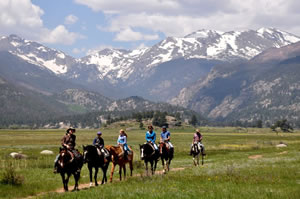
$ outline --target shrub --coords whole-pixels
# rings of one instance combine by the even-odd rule
[[[1,181],[0,181],[2,184],[17,185],[22,185],[24,182],[24,178],[23,176],[16,173],[15,169],[12,164],[13,163],[9,163],[9,164],[5,166],[4,170],[1,177]]]

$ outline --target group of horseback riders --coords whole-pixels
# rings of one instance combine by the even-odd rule
[[[162,126],[162,130],[160,134],[160,138],[159,147],[155,144],[156,138],[156,134],[153,129],[153,125],[149,125],[146,134],[145,138],[147,143],[153,147],[155,151],[159,151],[160,154],[162,154],[162,147],[164,143],[169,149],[174,148],[170,141],[171,135],[166,126]],[[75,133],[76,129],[71,127],[67,129],[66,133],[62,139],[61,144],[63,148],[67,149],[72,157],[72,161],[80,161],[81,155],[78,150],[75,149],[76,143],[76,137]],[[102,132],[99,131],[93,141],[93,145],[97,148],[98,155],[101,156],[102,153],[105,161],[109,155],[109,152],[105,148],[104,141],[102,137]],[[131,153],[131,151],[127,144],[127,138],[128,136],[122,128],[119,135],[117,142],[123,152],[119,155],[127,159],[127,155]],[[196,143],[199,148],[202,152],[203,155],[205,155],[205,151],[204,146],[201,142],[202,140],[202,136],[199,129],[197,129],[195,135],[194,133],[192,145]],[[54,167],[54,173],[58,173],[58,163],[59,155],[56,156]],[[193,147],[191,146],[190,156],[192,153]],[[82,165],[77,169],[79,173]],[[81,164],[76,164],[79,165]]]
[[[160,142],[159,149],[157,146],[155,142],[156,140],[156,134],[153,130],[153,126],[151,125],[148,126],[148,131],[146,133],[146,142],[150,144],[157,151],[159,150],[160,155],[162,152],[162,143],[165,143],[169,148],[173,148],[173,146],[170,141],[170,133],[171,132],[167,131],[167,127],[165,126],[162,127],[162,131],[160,135]]]

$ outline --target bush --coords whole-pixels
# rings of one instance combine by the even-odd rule
[[[2,184],[17,185],[22,185],[24,182],[24,177],[21,175],[17,174],[11,162],[10,164],[6,165],[3,172],[1,177],[1,181],[0,181]]]

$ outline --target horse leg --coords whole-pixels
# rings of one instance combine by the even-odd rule
[[[93,173],[92,168],[91,166],[88,167],[89,171],[90,183],[90,187],[93,186],[92,173]]]
[[[202,155],[201,154],[202,158],[202,166],[204,163],[204,156]]]
[[[106,169],[105,165],[102,167],[101,167],[103,174],[103,176],[101,184],[104,184],[105,183],[106,175]]]
[[[108,164],[106,164],[106,166],[105,164],[103,168],[102,166],[103,175],[102,184],[105,184],[107,181],[107,174]]]
[[[124,166],[120,165],[119,166],[119,172],[120,182],[122,179],[122,167]]]
[[[124,177],[124,181],[126,177],[126,164],[123,165]]]
[[[115,166],[114,162],[112,165],[110,176],[110,182],[112,182],[113,175]]]
[[[195,155],[193,153],[193,160],[194,166],[198,165],[196,164]]]
[[[163,172],[164,173],[166,173],[164,161],[163,157],[161,160],[162,160]]]
[[[146,174],[148,177],[148,161],[145,161]]]
[[[157,164],[157,160],[154,161],[154,166],[153,175],[154,175],[156,170]]]
[[[64,191],[67,191],[67,187],[65,181],[66,181],[65,178],[65,173],[61,173],[62,180],[64,189]]]
[[[69,179],[71,174],[69,173],[67,173],[67,176],[65,180],[65,184],[66,188],[65,191],[68,191],[68,185]]]
[[[133,168],[133,160],[132,158],[129,162],[130,170],[130,176],[132,176]]]
[[[153,162],[154,164],[153,160],[150,160],[151,168],[151,173],[153,176],[154,172],[154,166]]]
[[[98,171],[98,167],[95,167],[95,173],[94,178],[95,182],[95,186],[98,186],[97,177]]]
[[[75,184],[73,191],[78,191],[79,190],[78,183],[80,177],[80,173],[74,173],[73,176],[74,174]]]

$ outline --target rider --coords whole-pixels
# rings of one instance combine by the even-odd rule
[[[124,154],[124,159],[127,159],[127,153],[130,152],[130,151],[127,144],[127,135],[123,129],[121,129],[120,132],[120,134],[118,138],[117,143],[120,147],[121,145],[121,150],[122,150],[121,154],[118,155],[121,156]]]
[[[71,127],[67,129],[66,134],[62,139],[61,142],[62,147],[66,148],[70,153],[72,157],[72,161],[73,160],[75,156],[75,161],[81,157],[80,153],[75,149],[76,143],[75,144],[76,139],[76,135],[74,133],[76,132],[75,128]],[[58,154],[55,160],[55,164],[54,173],[58,172],[57,171],[57,167],[59,156]],[[80,164],[78,164],[79,168],[78,166],[77,172],[80,172]]]
[[[200,150],[202,149],[202,153],[205,157],[206,153],[205,155],[205,149],[203,144],[202,143],[202,138],[203,138],[200,132],[200,129],[196,129],[196,131],[193,137],[193,141],[191,146],[193,146],[194,143],[197,143],[197,145]],[[192,147],[191,150],[190,154],[192,154]]]
[[[97,132],[97,136],[98,137],[94,138],[93,143],[94,146],[96,147],[98,155],[101,156],[101,153],[104,154],[105,157],[109,156],[108,155],[104,149],[104,141],[102,137],[101,138],[102,132],[98,131],[100,132]]]
[[[156,138],[156,134],[153,130],[153,126],[151,125],[148,126],[148,131],[146,133],[146,139],[147,143],[151,143],[149,144],[153,145],[154,148],[157,152],[158,150],[158,148],[156,144],[155,143]]]
[[[171,132],[167,131],[167,127],[166,126],[162,126],[162,130],[160,138],[160,143],[167,143],[169,146],[169,148],[173,148],[173,146],[170,141],[170,133]],[[160,154],[162,154],[162,145],[160,145]]]

